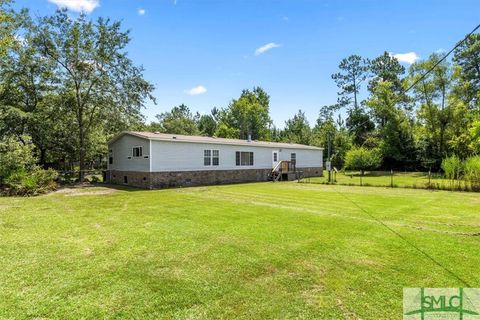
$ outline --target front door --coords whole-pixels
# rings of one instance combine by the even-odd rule
[[[279,158],[279,152],[278,150],[274,150],[273,152],[272,150],[272,168],[275,168],[279,162],[280,161]]]

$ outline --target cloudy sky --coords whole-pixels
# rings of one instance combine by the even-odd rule
[[[320,106],[335,103],[337,90],[331,78],[342,58],[354,53],[371,58],[388,51],[397,57],[406,66],[418,59],[426,58],[432,52],[449,49],[479,23],[480,0],[427,0],[379,1],[260,0],[16,0],[16,6],[30,8],[33,13],[44,14],[52,13],[58,7],[67,7],[73,16],[84,10],[93,18],[104,15],[123,22],[124,28],[131,29],[132,41],[128,50],[132,59],[146,68],[146,78],[156,85],[157,105],[149,104],[144,112],[148,120],[154,119],[154,115],[169,110],[172,106],[185,103],[193,110],[206,114],[213,107],[224,107],[245,88],[262,87],[271,95],[271,116],[279,127],[300,108],[305,111],[311,123],[316,120]]]

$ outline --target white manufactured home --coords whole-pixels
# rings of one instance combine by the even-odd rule
[[[108,159],[107,182],[119,184],[123,184],[146,188],[158,188],[193,185],[203,185],[257,181],[265,181],[280,178],[282,174],[310,176],[322,176],[323,148],[296,144],[230,139],[145,132],[123,132],[108,142],[109,155]]]

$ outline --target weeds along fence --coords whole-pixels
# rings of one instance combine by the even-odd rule
[[[427,189],[440,190],[463,191],[480,191],[479,184],[480,186],[480,175],[477,176],[477,171],[472,169],[472,173],[470,173],[467,180],[466,175],[456,175],[454,179],[449,178],[442,172],[415,172],[393,171],[366,171],[363,176],[359,171],[346,171],[332,172],[331,177],[331,181],[328,181],[328,174],[325,172],[323,177],[315,177],[303,176],[298,181],[299,183],[314,184],[331,184],[353,186],[371,186],[376,187],[399,188]],[[474,167],[478,164],[473,162],[470,166]]]

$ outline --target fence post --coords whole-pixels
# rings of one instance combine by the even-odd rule
[[[431,189],[431,168],[429,169],[428,178],[428,188]]]
[[[391,169],[391,188],[393,188],[393,169]]]

